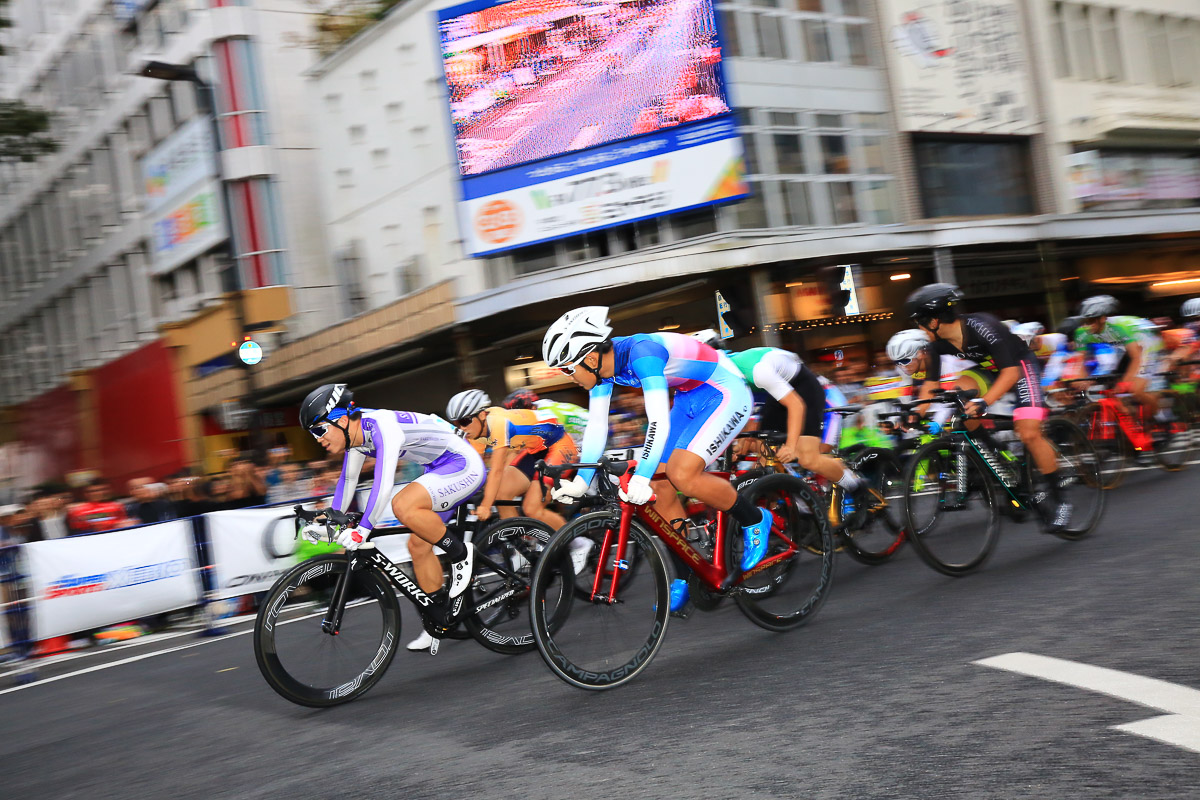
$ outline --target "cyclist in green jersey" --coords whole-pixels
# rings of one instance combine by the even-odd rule
[[[1164,380],[1161,373],[1162,343],[1153,324],[1142,318],[1131,316],[1114,316],[1120,307],[1114,297],[1101,295],[1085,299],[1081,305],[1079,315],[1082,319],[1074,338],[1078,347],[1093,344],[1108,344],[1124,350],[1126,367],[1121,381],[1128,386],[1118,385],[1119,390],[1127,388],[1135,400],[1145,408],[1148,414],[1154,414],[1159,408],[1158,392],[1164,388]]]

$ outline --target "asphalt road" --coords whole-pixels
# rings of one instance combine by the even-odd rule
[[[437,657],[401,652],[381,683],[356,703],[323,712],[294,707],[271,692],[256,671],[249,634],[211,641],[181,636],[44,667],[40,675],[64,678],[12,690],[0,683],[0,797],[19,798],[494,798],[662,797],[667,798],[1193,798],[1200,786],[1200,752],[1115,729],[1164,712],[1086,689],[975,664],[979,660],[1022,651],[1177,683],[1183,696],[1200,688],[1197,628],[1200,470],[1200,464],[1181,474],[1140,471],[1113,494],[1102,528],[1088,540],[1070,544],[1007,521],[998,550],[982,572],[960,580],[937,575],[906,549],[887,565],[870,569],[841,558],[831,598],[809,627],[774,635],[750,625],[733,606],[672,623],[661,655],[638,680],[621,690],[589,694],[557,681],[536,656],[497,656],[470,642],[447,642]],[[1199,702],[1176,721],[1200,743]],[[77,675],[80,670],[139,656],[150,656]],[[404,640],[418,632],[408,615]]]

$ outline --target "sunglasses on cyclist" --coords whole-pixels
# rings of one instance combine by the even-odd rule
[[[915,357],[910,357],[906,358],[898,359],[895,362],[897,365],[902,367],[907,366],[913,361]]]
[[[315,438],[319,439],[323,437],[331,426],[330,424],[318,424],[310,427],[308,430]]]
[[[470,425],[473,420],[478,416],[478,412],[464,417],[454,421],[454,424],[461,429],[465,428]]]

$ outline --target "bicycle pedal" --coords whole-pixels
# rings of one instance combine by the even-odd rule
[[[439,648],[440,640],[439,638],[433,637],[431,643],[429,650],[431,656],[436,656],[438,652]]]

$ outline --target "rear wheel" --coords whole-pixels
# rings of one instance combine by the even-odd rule
[[[883,501],[884,507],[864,513],[860,511],[844,517],[844,527],[840,532],[848,554],[862,564],[877,565],[889,560],[903,543],[905,537],[903,517],[904,486],[903,471],[891,451],[880,448],[866,448],[847,463]]]
[[[905,509],[911,543],[921,558],[935,570],[951,576],[965,575],[981,566],[994,549],[999,533],[999,515],[990,470],[973,451],[956,452],[956,443],[948,439],[937,439],[922,446],[912,455],[905,473]]]
[[[730,591],[741,611],[756,625],[774,631],[784,631],[807,623],[824,603],[832,584],[834,559],[834,536],[825,504],[816,491],[801,479],[785,474],[773,474],[755,480],[738,493],[752,504],[772,511],[774,519],[766,557],[759,565],[744,575]],[[737,565],[742,559],[743,537],[735,521],[730,519],[726,543],[728,564]]]
[[[479,556],[470,588],[469,604],[476,609],[464,618],[464,623],[471,636],[488,649],[505,654],[515,654],[531,651],[535,646],[527,612],[530,594],[529,583],[534,565],[553,533],[549,525],[531,518],[518,517],[498,521],[482,532],[477,547]],[[562,614],[567,610],[561,597],[556,600]],[[496,567],[507,570],[509,574],[499,571]]]
[[[321,629],[337,584],[346,573],[348,558],[341,554],[317,557],[301,563],[282,576],[268,592],[260,608],[254,628],[254,649],[259,668],[270,687],[291,702],[310,707],[326,707],[347,702],[361,696],[378,682],[395,656],[399,641],[401,617],[397,597],[385,578],[372,568],[351,572],[341,627],[335,635]]]
[[[1062,538],[1072,540],[1080,539],[1093,531],[1100,520],[1104,510],[1104,495],[1099,459],[1092,444],[1079,426],[1067,419],[1051,418],[1046,421],[1043,428],[1045,437],[1054,449],[1058,465],[1056,475],[1063,497],[1072,507],[1072,522],[1066,529],[1055,533]],[[1031,486],[1036,485],[1033,479],[1036,471],[1033,459],[1027,456],[1026,461]]]
[[[593,598],[590,584],[585,598],[574,597],[568,615],[556,612],[559,597],[576,595],[563,587],[578,587],[572,564],[570,545],[577,537],[591,531],[611,531],[615,543],[621,517],[607,510],[577,517],[552,537],[535,566],[532,578],[531,616],[534,637],[541,655],[553,673],[567,683],[582,689],[599,690],[622,686],[646,668],[663,643],[669,617],[669,577],[667,567],[650,534],[635,519],[630,522],[627,545],[622,558],[616,558],[615,544],[611,549],[614,569],[602,576],[600,590]],[[635,558],[641,565],[637,581],[624,580]]]

